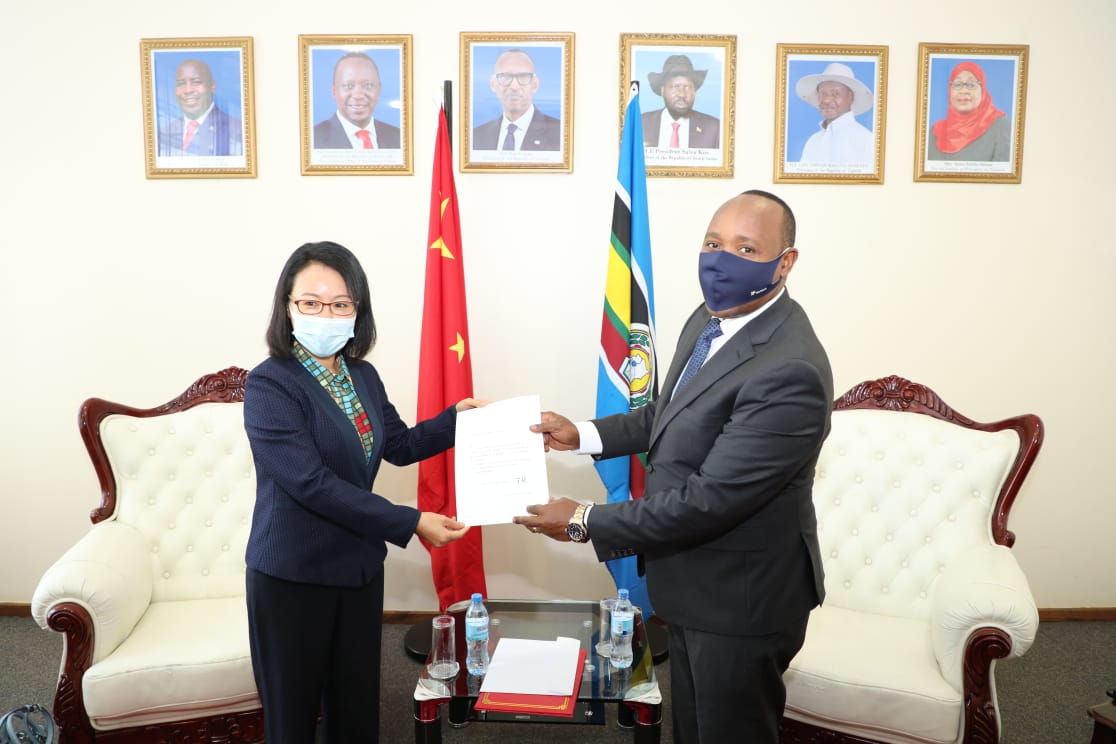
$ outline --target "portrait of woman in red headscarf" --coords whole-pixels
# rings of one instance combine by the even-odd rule
[[[959,161],[1009,161],[1011,157],[1011,134],[1008,116],[994,105],[983,69],[973,61],[962,61],[950,72],[948,89],[949,103],[947,116],[933,124],[927,144],[927,159],[932,160]]]

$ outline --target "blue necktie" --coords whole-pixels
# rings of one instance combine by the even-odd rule
[[[708,355],[713,339],[722,335],[719,318],[713,317],[708,322],[696,343],[691,356],[681,376],[675,391],[679,390],[700,370]]]
[[[508,124],[507,132],[501,150],[515,150],[515,139],[514,134],[517,129],[516,124]]]

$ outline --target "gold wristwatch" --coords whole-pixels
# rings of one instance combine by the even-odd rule
[[[589,534],[584,518],[587,508],[587,504],[580,504],[574,512],[567,526],[567,534],[571,541],[579,543],[586,543],[589,539]]]

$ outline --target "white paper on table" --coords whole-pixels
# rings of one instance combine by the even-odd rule
[[[510,638],[501,638],[490,660],[488,671],[480,688],[481,692],[544,695],[572,695],[577,678],[580,642],[573,638],[559,637],[552,641],[547,641]]]
[[[527,505],[546,503],[549,499],[543,434],[530,432],[529,427],[541,420],[539,396],[529,395],[497,401],[486,406],[458,413],[455,438],[455,472],[457,519],[471,526],[511,523],[514,516],[527,515]]]

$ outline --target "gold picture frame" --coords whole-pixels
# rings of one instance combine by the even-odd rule
[[[299,35],[300,145],[302,175],[413,175],[412,36],[408,34],[392,35]]]
[[[929,182],[1021,183],[1029,45],[967,45],[919,43],[919,53],[914,180]]]
[[[622,131],[630,84],[634,80],[640,83],[640,109],[642,114],[646,171],[649,177],[732,177],[734,168],[736,35],[623,33],[620,38],[619,127]],[[670,78],[678,81],[680,103],[673,108],[689,121],[687,126],[677,126],[671,108],[661,94],[664,85]]]
[[[573,142],[574,32],[538,33],[461,32],[460,37],[461,106],[459,149],[461,172],[572,172]],[[515,124],[507,116],[521,117],[531,109],[531,121],[527,127],[508,127]],[[506,83],[497,81],[497,75],[508,78]]]
[[[884,180],[888,46],[781,44],[779,43],[776,52],[776,145],[774,153],[774,181],[778,183],[799,182],[809,183],[882,184]]]
[[[180,178],[253,178],[257,176],[256,164],[253,77],[253,39],[249,37],[182,38],[140,39],[146,178],[151,179]]]

